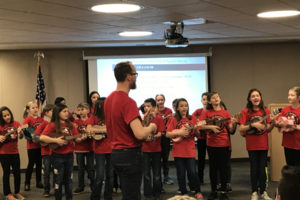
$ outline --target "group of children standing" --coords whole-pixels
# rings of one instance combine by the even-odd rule
[[[247,150],[249,155],[251,184],[252,189],[251,200],[271,200],[266,191],[266,171],[268,147],[268,134],[275,125],[283,132],[283,143],[287,165],[300,165],[300,132],[299,128],[300,106],[300,87],[294,87],[289,90],[288,99],[290,106],[283,108],[279,114],[273,115],[264,105],[261,92],[257,89],[251,89],[248,94],[246,107],[239,116],[232,117],[217,92],[203,93],[202,98],[203,108],[197,110],[190,116],[188,101],[182,97],[173,101],[174,115],[169,108],[164,107],[165,97],[160,94],[153,98],[146,99],[143,105],[143,123],[146,127],[150,122],[155,123],[157,127],[157,133],[142,142],[144,181],[144,194],[145,198],[159,199],[162,191],[162,182],[173,184],[168,175],[167,159],[170,151],[170,139],[173,144],[172,157],[174,157],[179,192],[184,195],[188,193],[187,189],[186,174],[188,178],[188,186],[197,199],[203,199],[200,186],[203,181],[203,176],[206,148],[209,156],[209,173],[211,188],[208,200],[218,199],[223,200],[229,199],[227,192],[231,190],[230,185],[231,172],[230,166],[231,146],[230,135],[234,133],[238,124],[241,136],[245,137]],[[92,92],[88,99],[88,103],[80,103],[77,107],[75,115],[71,115],[63,99],[58,99],[53,106],[49,104],[43,109],[43,119],[39,116],[37,104],[30,101],[26,106],[22,125],[15,120],[10,109],[4,106],[0,108],[0,160],[3,170],[3,192],[8,200],[25,199],[20,193],[20,161],[17,144],[19,138],[25,137],[23,132],[30,128],[34,129],[31,139],[27,139],[28,165],[26,170],[25,191],[30,190],[30,182],[34,164],[36,168],[36,188],[44,188],[44,197],[50,196],[50,172],[54,172],[54,194],[56,200],[62,199],[62,186],[65,185],[65,195],[67,200],[72,200],[72,187],[73,155],[75,151],[78,168],[78,178],[79,184],[73,193],[81,193],[84,189],[84,170],[87,169],[91,193],[90,200],[97,200],[101,198],[103,184],[105,181],[104,199],[112,199],[113,183],[113,170],[111,166],[110,156],[112,151],[109,137],[105,135],[106,131],[104,111],[103,107],[105,99],[100,97],[98,92]],[[15,189],[13,194],[10,189],[9,184],[10,167],[13,169]],[[196,154],[195,137],[197,137],[198,161],[198,170],[196,162]],[[42,161],[43,161],[44,179],[42,185],[41,176]],[[282,119],[293,120],[293,123],[286,124]],[[164,170],[164,179],[161,178],[161,166]]]

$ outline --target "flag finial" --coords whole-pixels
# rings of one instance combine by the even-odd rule
[[[37,56],[38,62],[40,62],[40,59],[43,58],[44,58],[44,53],[39,51],[38,50],[35,54],[34,52],[34,58],[36,58]]]

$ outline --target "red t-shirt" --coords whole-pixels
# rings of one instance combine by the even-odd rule
[[[74,151],[74,143],[72,139],[68,144],[64,145],[52,150],[54,153],[61,154],[66,154],[73,153]],[[73,124],[71,130],[69,127],[68,128],[66,123],[61,123],[61,127],[65,135],[77,135],[79,134],[77,130]],[[42,133],[42,134],[47,135],[51,134],[49,133],[53,133],[56,131],[55,124],[54,122],[51,122],[44,130]]]
[[[142,151],[145,152],[161,152],[161,138],[159,138],[154,141],[148,142],[143,142],[142,145]],[[151,122],[151,123],[155,123],[157,127],[157,132],[162,132],[166,130],[163,118],[161,116],[157,115],[156,116]]]
[[[33,128],[35,129],[44,121],[41,117],[37,117],[35,118],[31,116],[27,116],[24,120],[23,125],[26,124],[28,124],[28,126]],[[40,143],[35,143],[31,141],[27,140],[27,149],[36,149],[41,148]]]
[[[201,109],[198,109],[195,111],[194,112],[192,115],[193,116],[199,120],[200,117],[204,110],[202,109],[204,108],[199,108]],[[207,140],[206,139],[206,135],[205,131],[200,131],[200,135],[196,137],[199,139]]]
[[[230,120],[227,121],[221,124],[220,129],[221,127],[221,131],[220,133],[216,133],[208,132],[207,135],[207,146],[214,147],[228,147],[230,146],[230,142],[229,137],[227,130],[225,126],[229,124],[230,122]],[[223,110],[205,110],[201,116],[200,115],[200,120],[212,119],[216,118],[220,119],[229,118],[230,116],[229,112],[225,110],[221,109]]]
[[[300,130],[294,130],[296,131],[283,133],[282,146],[288,148],[293,149],[300,150]],[[300,107],[294,109],[290,106],[286,106],[288,107],[283,108],[281,112],[278,116],[277,119],[281,116],[284,116],[288,118],[288,119],[292,119],[294,120],[294,124],[299,125],[300,125]]]
[[[111,144],[110,137],[108,137],[98,141],[97,140],[93,140],[93,149],[94,153],[99,154],[110,153],[112,152],[112,148]],[[84,122],[88,125],[96,125],[103,126],[106,124],[98,119],[95,115],[92,115]]]
[[[172,110],[169,108],[166,107],[162,110],[158,110],[158,115],[159,115],[164,119],[165,123],[166,125],[169,119],[172,115]]]
[[[80,143],[75,143],[75,152],[89,152],[93,150],[93,145],[92,140],[88,138],[89,139],[87,139]],[[88,120],[84,121],[81,119],[77,119],[73,122],[76,123],[78,127],[77,128],[77,129],[79,133],[83,133],[87,126],[87,121]]]
[[[0,150],[0,154],[18,154],[18,136],[17,131],[16,131],[7,136],[7,140],[3,143],[1,143]],[[5,126],[0,126],[0,134],[3,135],[4,135],[9,132],[20,127],[20,123],[16,121],[13,122],[8,124],[3,125]]]
[[[139,111],[136,102],[128,96],[128,94],[122,91],[113,91],[107,98],[104,103],[104,107],[108,138],[110,138],[112,146],[112,149],[118,149],[133,148],[141,146],[141,142],[135,137],[133,132],[130,126],[130,122],[137,118],[140,118]]]
[[[266,130],[263,134],[259,135],[251,134],[247,134],[245,135],[246,141],[246,147],[248,151],[251,150],[268,150],[268,133]],[[265,110],[266,114],[264,115],[262,111],[260,110],[254,110],[251,114],[248,110],[248,108],[244,108],[241,113],[241,116],[239,120],[239,123],[243,125],[251,120],[258,118],[259,119],[263,118],[264,116],[270,114],[270,113],[269,109],[266,108]],[[271,121],[269,116],[266,120],[266,123],[270,123]]]
[[[194,138],[194,134],[191,133],[191,136],[187,138],[186,138],[179,142],[173,143],[172,157],[192,158],[196,158],[195,142]],[[190,121],[187,117],[181,119],[180,121],[177,121],[175,117],[170,118],[170,122],[168,123],[167,132],[171,132],[175,129],[180,129],[182,126],[189,127],[197,124],[197,120],[194,116],[190,116],[192,117]]]
[[[37,135],[41,135],[43,131],[49,123],[49,122],[45,120],[36,128],[35,133]],[[47,155],[52,155],[52,150],[48,145],[46,146],[41,146],[41,154],[42,156]]]

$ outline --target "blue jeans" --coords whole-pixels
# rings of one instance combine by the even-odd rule
[[[260,192],[261,194],[265,191],[266,187],[266,173],[265,168],[267,164],[267,155],[268,151],[266,150],[254,150],[252,151],[248,151],[250,162],[250,173],[252,189],[252,192],[258,192],[258,188],[260,188]]]
[[[62,198],[62,185],[64,182],[65,188],[65,195],[67,200],[71,200],[72,198],[72,182],[73,164],[74,158],[73,153],[69,154],[59,154],[53,153],[52,156],[53,156],[54,176],[55,187],[55,191],[54,195],[56,200],[61,200]]]
[[[180,190],[182,194],[187,194],[186,183],[186,171],[189,180],[190,188],[196,191],[196,193],[201,192],[200,188],[200,184],[198,175],[196,169],[196,162],[195,158],[187,158],[175,157],[174,159],[175,161],[177,176],[179,186],[179,190]]]
[[[147,197],[159,197],[161,193],[161,174],[160,176],[161,168],[161,153],[159,152],[143,152],[143,159],[144,179],[144,196]],[[152,170],[153,177],[151,177],[151,168]],[[152,188],[152,184],[153,182],[153,186]]]
[[[141,200],[141,195],[140,190],[142,179],[142,153],[140,148],[132,148],[134,149],[129,149],[113,150],[112,153],[111,158],[113,167],[120,178],[120,182],[122,191],[122,200]]]
[[[53,160],[51,155],[45,155],[42,157],[43,163],[43,169],[44,175],[43,173],[44,183],[44,191],[46,192],[50,192],[50,173],[53,172]]]
[[[104,200],[112,200],[113,177],[113,170],[111,166],[111,154],[95,154],[96,166],[95,170],[96,174],[95,182],[93,186],[92,187],[91,200],[101,200],[102,188],[103,183],[105,179],[105,181]]]
[[[88,177],[90,181],[91,188],[94,183],[94,153],[92,152],[76,152],[76,159],[78,167],[78,187],[82,189],[84,189],[85,184],[84,183],[84,171],[87,170]],[[85,161],[86,158],[86,163]]]

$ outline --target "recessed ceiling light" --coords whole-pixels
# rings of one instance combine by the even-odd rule
[[[152,32],[148,31],[126,31],[119,33],[120,36],[131,37],[146,36],[152,35]]]
[[[91,9],[96,12],[111,13],[121,13],[134,12],[139,10],[143,8],[142,6],[135,4],[120,3],[118,4],[104,4],[93,6]]]
[[[297,10],[283,10],[281,11],[273,11],[258,13],[257,16],[263,18],[269,18],[286,17],[295,16],[300,14],[300,12]]]

